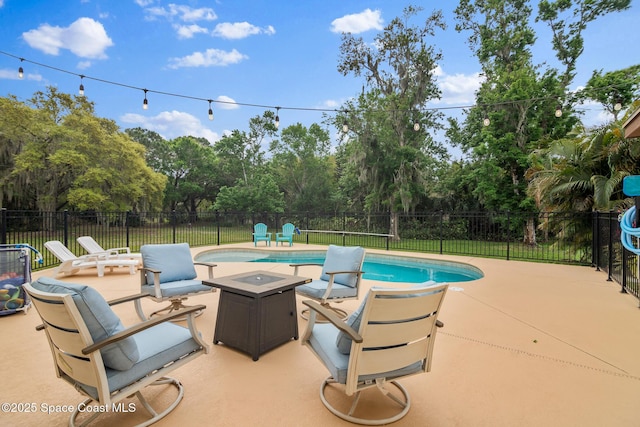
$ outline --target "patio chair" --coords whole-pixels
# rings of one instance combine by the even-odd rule
[[[139,399],[141,404],[153,417],[143,425],[152,424],[169,414],[181,401],[184,393],[182,383],[165,375],[210,351],[196,328],[194,313],[205,306],[193,307],[179,314],[188,316],[188,328],[168,322],[179,313],[170,314],[125,328],[110,306],[142,298],[140,294],[107,303],[95,289],[88,286],[59,281],[52,278],[43,277],[30,284],[24,285],[44,323],[35,329],[45,331],[51,349],[56,375],[88,398],[81,404],[75,405],[75,410],[71,415],[69,425],[75,425],[79,415],[84,425],[97,417],[101,411],[92,414],[82,408],[98,407],[108,408],[108,412],[129,408],[122,400],[133,395]],[[142,392],[149,386],[171,385],[177,389],[177,396],[164,410],[156,411],[145,398]],[[157,399],[157,393],[149,393],[148,397]],[[160,396],[168,396],[163,391]],[[167,401],[161,397],[160,402]]]
[[[77,242],[91,255],[104,254],[110,259],[134,259],[141,260],[141,253],[132,253],[129,247],[122,247],[105,249],[97,243],[93,237],[89,236],[82,236],[77,238]]]
[[[267,246],[270,246],[271,238],[272,233],[267,232],[267,225],[263,223],[258,223],[254,225],[254,229],[253,236],[254,246],[257,246],[258,241],[265,241]]]
[[[349,299],[357,299],[361,278],[364,273],[362,267],[366,251],[361,247],[349,247],[329,245],[323,264],[309,263],[290,264],[294,269],[294,275],[298,275],[299,267],[308,266],[322,266],[322,271],[319,279],[314,280],[309,283],[296,287],[296,292],[302,296],[316,300],[322,305],[332,310],[343,319],[347,317],[347,311],[330,306],[331,302],[339,303]],[[308,310],[302,310],[302,318],[308,319]]]
[[[369,425],[381,425],[397,421],[406,415],[410,408],[410,397],[405,388],[396,381],[401,378],[430,371],[437,326],[444,326],[437,318],[448,285],[428,283],[409,288],[397,289],[372,288],[358,309],[344,322],[331,311],[314,301],[303,301],[311,310],[310,318],[301,343],[307,346],[327,368],[330,374],[320,387],[320,399],[327,409],[340,418],[353,423]],[[366,399],[377,399],[368,405],[369,411],[357,408],[362,390],[375,387],[395,403],[390,406],[369,394]],[[330,393],[331,403],[325,391],[327,387],[337,389],[338,393]],[[317,315],[325,317],[330,323],[317,324]],[[344,395],[353,396],[351,404],[343,400],[348,400]],[[336,408],[350,408],[347,413]],[[390,383],[396,390],[386,388]]]
[[[114,267],[129,267],[130,274],[135,274],[135,270],[140,261],[129,259],[109,259],[105,253],[89,255],[84,255],[79,257],[74,254],[60,241],[49,241],[44,243],[45,248],[55,256],[61,263],[56,269],[54,273],[59,274],[70,275],[76,273],[82,269],[91,268],[96,268],[99,277],[103,277],[106,266],[112,273]]]
[[[282,226],[282,232],[277,232],[275,240],[276,242],[276,246],[278,246],[278,242],[288,242],[291,247],[293,243],[293,235],[295,228],[294,224],[287,223]]]
[[[141,286],[141,292],[157,302],[170,301],[168,306],[152,313],[153,316],[165,311],[170,313],[177,310],[184,310],[186,306],[182,303],[187,297],[216,291],[215,287],[203,285],[201,280],[198,280],[195,265],[203,265],[208,267],[208,278],[213,279],[213,269],[217,264],[199,262],[194,264],[188,243],[178,244],[150,244],[141,246],[142,266],[140,270]],[[140,300],[136,300],[135,305],[139,316],[142,320],[146,320]]]

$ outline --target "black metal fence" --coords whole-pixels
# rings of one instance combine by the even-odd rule
[[[640,267],[640,257],[627,250],[621,243],[621,232],[619,220],[620,214],[611,210],[610,212],[595,212],[593,215],[593,264],[597,270],[602,270],[606,272],[608,276],[607,280],[616,282],[621,285],[621,292],[630,293],[640,299],[639,273]]]
[[[625,250],[620,243],[620,234],[617,214],[612,213],[436,212],[402,214],[394,218],[387,213],[374,214],[358,213],[269,213],[255,214],[208,211],[192,214],[172,212],[168,213],[95,212],[85,213],[63,211],[59,212],[10,211],[3,208],[0,212],[0,243],[7,244],[27,243],[40,251],[44,258],[43,264],[33,264],[33,269],[55,266],[59,261],[44,249],[44,241],[60,240],[74,253],[80,255],[85,252],[76,242],[77,237],[91,235],[105,248],[128,247],[137,252],[142,244],[187,242],[192,246],[219,245],[252,241],[253,225],[262,221],[273,232],[280,230],[284,223],[293,223],[302,232],[294,237],[294,243],[356,245],[370,248],[485,257],[538,262],[590,265],[606,271],[609,279],[621,283],[622,289],[640,298],[638,283],[638,257]]]

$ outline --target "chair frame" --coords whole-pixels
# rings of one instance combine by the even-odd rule
[[[103,277],[107,266],[112,273],[114,267],[128,267],[131,275],[135,274],[135,268],[139,265],[139,261],[134,259],[116,259],[110,258],[106,252],[77,256],[72,252],[60,241],[48,241],[43,244],[48,251],[52,253],[61,263],[55,270],[56,274],[72,275],[78,273],[81,269],[96,268],[98,277]]]
[[[32,299],[44,323],[35,328],[46,332],[53,358],[56,376],[65,380],[87,397],[70,416],[69,425],[74,427],[81,409],[94,401],[110,408],[118,402],[133,395],[137,397],[142,405],[153,417],[139,426],[148,426],[163,418],[176,408],[184,396],[184,389],[179,381],[166,375],[203,354],[209,354],[210,348],[203,340],[195,326],[195,312],[205,309],[204,305],[195,306],[177,313],[170,313],[132,326],[99,342],[94,342],[86,325],[71,295],[51,293],[36,290],[28,283],[23,286]],[[100,351],[104,347],[124,339],[149,328],[185,315],[191,336],[200,345],[200,350],[192,352],[135,381],[110,394],[106,370]],[[146,386],[167,385],[175,387],[179,393],[175,399],[165,410],[158,412],[151,406],[141,392]],[[108,301],[110,306],[133,301],[149,296],[143,293]],[[97,388],[98,401],[75,385],[76,381]],[[85,425],[95,419],[100,413],[96,413],[81,424]],[[64,343],[64,350],[58,347],[55,343]]]
[[[184,311],[188,306],[183,303],[188,297],[210,292],[216,292],[217,288],[211,287],[211,291],[205,292],[199,292],[182,294],[178,296],[163,297],[162,294],[160,279],[161,270],[152,269],[143,266],[139,268],[141,285],[147,284],[147,272],[153,273],[154,277],[154,294],[143,294],[156,302],[170,301],[169,305],[153,312],[149,317],[155,316],[163,312],[172,313],[178,311]],[[205,262],[193,262],[194,266],[199,265],[208,267],[208,279],[210,280],[214,278],[213,268],[218,266],[216,264]],[[135,308],[138,315],[141,320],[147,320],[142,307],[141,301],[139,299],[135,301]],[[203,311],[198,311],[195,316],[201,315]]]
[[[346,396],[354,396],[348,413],[336,409],[325,396],[325,390],[329,385],[340,384],[331,375],[324,380],[320,388],[320,399],[327,409],[335,415],[349,422],[366,425],[382,425],[394,422],[404,417],[410,409],[411,399],[406,389],[394,378],[377,377],[373,380],[359,380],[360,376],[393,371],[403,366],[407,366],[422,360],[421,370],[397,378],[425,373],[431,370],[432,355],[437,329],[445,325],[437,319],[448,285],[441,284],[426,288],[371,290],[362,315],[362,321],[357,331],[332,311],[312,300],[301,301],[312,311],[301,342],[306,346],[324,363],[321,357],[309,343],[315,325],[319,316],[323,317],[340,331],[348,335],[352,341],[348,364],[347,380],[341,385]],[[400,406],[400,411],[390,417],[382,419],[369,419],[354,416],[362,391],[375,386],[385,396]],[[384,302],[374,302],[378,296],[401,295],[410,296],[415,293],[419,293],[427,291],[439,294],[438,305],[428,302],[430,308],[420,307],[429,297],[416,297],[408,304],[407,311],[411,313],[419,313],[421,309],[434,310],[428,317],[405,320],[408,316],[397,302],[394,306]],[[399,397],[386,388],[390,383],[401,393]],[[383,349],[389,341],[389,336],[395,337],[391,340],[396,346]],[[406,344],[397,346],[403,339],[408,339]],[[394,320],[398,320],[397,327],[391,326]],[[415,329],[429,331],[415,333]],[[396,336],[403,336],[399,341]],[[394,298],[399,301],[404,298]]]
[[[353,271],[337,271],[325,272],[329,277],[327,288],[320,300],[318,300],[321,305],[327,309],[332,311],[338,315],[340,319],[346,319],[348,316],[348,311],[335,307],[331,305],[332,302],[336,303],[340,303],[346,300],[357,299],[359,298],[359,293],[362,275],[366,273],[361,270],[355,270]],[[357,281],[355,287],[357,291],[355,296],[351,297],[338,297],[330,298],[335,276],[341,274],[353,274],[357,275]],[[323,267],[325,264],[315,263],[300,263],[298,264],[290,264],[291,267],[294,267],[294,276],[298,276],[299,267],[316,266]],[[301,312],[301,317],[308,321],[309,318],[309,309],[303,309]],[[318,323],[326,322],[326,320],[318,319]],[[307,294],[302,296],[311,298]]]
[[[134,259],[141,260],[141,253],[132,253],[129,247],[122,247],[105,249],[91,236],[81,236],[76,239],[79,245],[85,249],[89,255],[100,255],[105,254],[106,257],[110,259]]]
[[[265,241],[267,246],[270,246],[272,233],[267,231],[268,229],[267,225],[263,223],[258,223],[253,226],[254,232],[252,233],[253,237],[254,246],[257,246],[258,241]],[[259,225],[263,225],[265,230],[265,234],[260,234],[256,232],[256,226],[258,226]]]
[[[291,246],[293,245],[293,235],[295,230],[295,226],[291,223],[287,223],[282,226],[282,232],[277,232],[276,234],[275,243],[276,241],[276,246],[278,246],[278,242],[282,242],[284,246],[284,242],[288,242],[290,247]],[[285,226],[286,227],[291,230],[291,232],[286,234],[285,230]]]

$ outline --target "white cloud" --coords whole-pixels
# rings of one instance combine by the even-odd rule
[[[196,24],[189,25],[173,25],[178,34],[178,38],[182,39],[186,39],[193,38],[194,34],[201,33],[208,33],[209,31],[208,29],[200,26]]]
[[[170,4],[167,9],[163,7],[154,7],[145,9],[148,19],[152,20],[158,17],[162,17],[169,20],[176,18],[184,22],[209,21],[217,20],[217,16],[212,8],[197,8],[195,9],[185,5]]]
[[[235,100],[227,96],[223,95],[216,97],[217,102],[218,101],[220,102],[216,103],[217,108],[225,110],[229,110],[238,109],[239,107]]]
[[[383,22],[380,10],[373,11],[368,8],[362,12],[355,14],[346,15],[340,18],[335,19],[331,24],[331,31],[337,33],[351,33],[355,34],[364,32],[372,29],[379,30],[383,30]]]
[[[90,61],[81,61],[77,64],[77,68],[83,70],[81,69],[86,69],[90,67],[92,64],[92,62]]]
[[[268,26],[264,28],[259,27],[246,22],[238,22],[234,23],[218,23],[212,32],[212,35],[228,39],[241,39],[252,35],[261,34],[266,34],[270,35],[275,34],[275,30],[273,26]]]
[[[469,75],[459,73],[452,75],[446,74],[439,65],[434,72],[437,78],[438,85],[442,93],[442,99],[432,103],[436,104],[459,105],[471,105],[475,103],[475,93],[479,88],[484,78],[478,73],[469,74]]]
[[[107,34],[102,24],[90,18],[85,17],[77,20],[68,27],[51,26],[47,24],[43,24],[37,29],[30,30],[22,34],[23,39],[33,48],[51,55],[58,55],[61,49],[67,49],[76,55],[83,58],[90,58],[103,59],[107,57],[105,50],[114,44]]]
[[[222,66],[238,63],[245,59],[249,58],[235,49],[231,51],[225,51],[217,49],[208,49],[204,52],[195,52],[182,58],[170,58],[170,63],[169,68],[175,69],[185,67],[199,67]]]
[[[220,139],[220,135],[208,128],[196,117],[187,113],[174,110],[162,112],[155,116],[150,117],[132,113],[128,113],[119,118],[122,122],[152,130],[158,133],[165,139],[173,139],[182,136],[204,137],[212,144]]]

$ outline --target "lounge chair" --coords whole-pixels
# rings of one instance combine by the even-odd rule
[[[275,242],[276,240],[276,246],[278,246],[278,242],[288,242],[291,247],[293,243],[293,235],[295,228],[294,224],[287,223],[282,226],[282,232],[277,232]]]
[[[344,322],[331,311],[314,301],[302,301],[312,311],[301,343],[308,347],[328,369],[330,376],[324,380],[320,390],[320,400],[333,414],[349,422],[368,425],[379,425],[391,423],[404,417],[410,409],[410,399],[407,390],[396,381],[405,377],[430,371],[437,326],[443,326],[437,319],[447,288],[447,284],[436,284],[431,282],[404,289],[372,288],[358,309]],[[379,399],[371,402],[366,406],[376,408],[376,417],[357,409],[361,391],[375,386],[383,395],[393,400],[394,404],[389,407]],[[330,323],[316,323],[318,315],[328,319]],[[340,393],[324,393],[327,387],[336,388]],[[352,403],[344,402],[345,396],[353,396]],[[398,390],[391,391],[386,386],[390,384]],[[365,399],[373,399],[376,395],[367,394]],[[347,413],[336,408],[350,408]]]
[[[94,255],[107,254],[108,258],[113,259],[141,259],[141,253],[132,253],[129,247],[111,248],[105,249],[96,242],[92,236],[82,236],[77,238],[77,242],[86,250],[89,255]]]
[[[270,245],[272,233],[267,232],[267,225],[263,223],[258,223],[254,225],[254,229],[253,236],[254,246],[257,246],[258,241],[265,241],[267,246],[271,246]]]
[[[209,347],[203,340],[195,325],[194,312],[206,307],[196,306],[179,314],[188,316],[187,328],[170,322],[177,314],[171,314],[125,328],[110,306],[138,299],[145,295],[121,298],[109,303],[92,287],[59,281],[52,278],[42,277],[35,282],[25,284],[24,288],[30,296],[43,322],[36,330],[45,330],[53,360],[56,375],[88,398],[82,403],[74,405],[68,425],[76,425],[76,420],[83,425],[100,415],[109,417],[121,407],[121,412],[129,412],[125,399],[134,395],[140,400],[132,410],[144,415],[148,412],[153,417],[141,425],[149,425],[168,415],[182,400],[184,393],[182,384],[177,380],[166,375],[198,357],[209,352]],[[158,402],[168,402],[162,410],[153,409],[143,395],[148,386],[176,387],[178,396],[168,400],[164,398]],[[43,389],[40,395],[32,395],[32,399],[46,400],[51,394]],[[173,396],[164,390],[148,393],[154,401],[158,393]],[[105,425],[122,424],[119,420],[102,420]],[[93,413],[86,408],[107,408]]]
[[[48,251],[52,253],[61,263],[56,270],[56,274],[62,274],[69,275],[77,273],[79,270],[89,268],[96,268],[99,277],[103,277],[105,268],[107,266],[112,273],[114,267],[129,267],[130,274],[135,274],[135,270],[139,263],[139,260],[125,259],[109,259],[106,253],[89,255],[84,255],[79,257],[74,254],[60,241],[47,241],[44,245]]]
[[[215,264],[202,262],[194,263],[192,257],[188,243],[179,244],[150,244],[141,246],[142,262],[142,267],[140,268],[141,292],[157,302],[170,301],[169,305],[152,313],[153,316],[165,311],[170,313],[179,310],[183,310],[187,307],[182,303],[187,297],[199,294],[215,292],[216,288],[202,284],[202,281],[197,279],[196,265],[208,266],[208,278],[212,280]],[[136,300],[136,310],[141,320],[146,320],[140,300]]]
[[[319,279],[314,280],[309,283],[297,287],[296,292],[305,297],[315,299],[322,305],[332,310],[342,318],[347,318],[347,311],[329,305],[333,302],[340,302],[350,299],[357,299],[361,278],[364,273],[362,267],[366,251],[361,247],[349,247],[329,245],[323,264],[312,263],[290,264],[294,269],[294,275],[298,275],[299,267],[308,266],[322,266],[322,271]],[[308,318],[308,310],[304,309],[302,313],[302,318]]]

